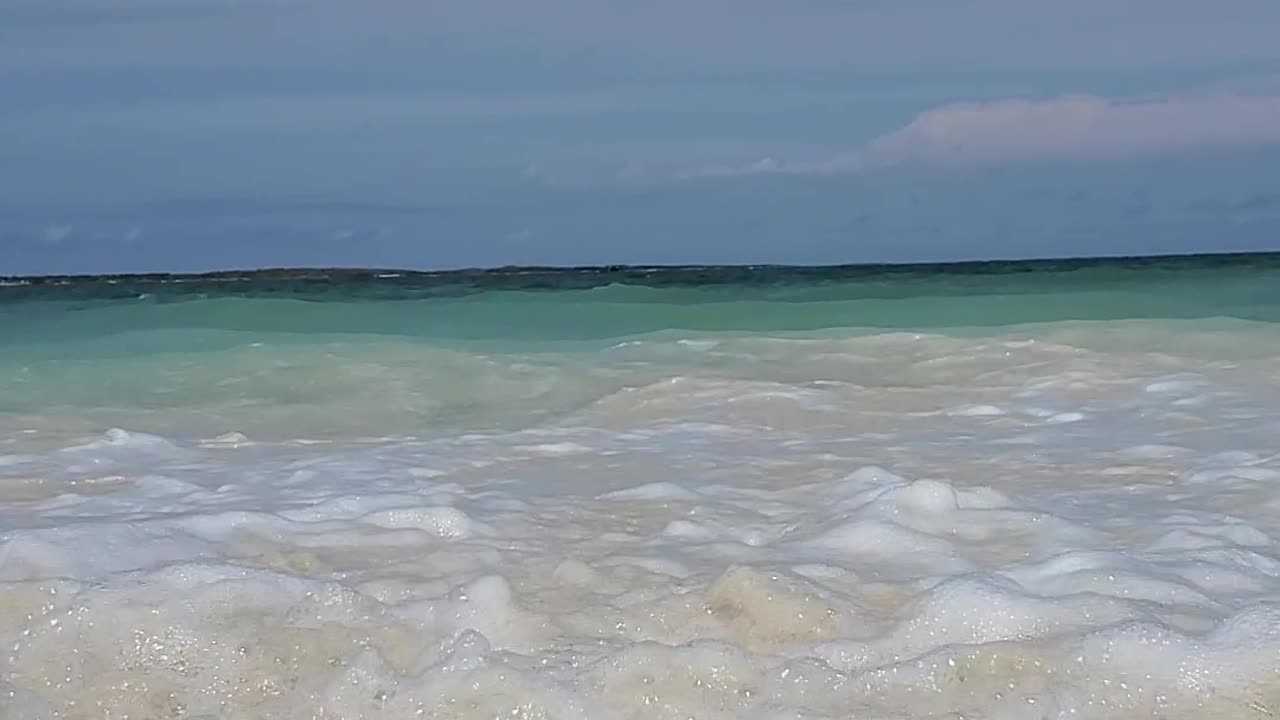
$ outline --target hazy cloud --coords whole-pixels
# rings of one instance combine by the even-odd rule
[[[21,30],[47,31],[56,29],[176,21],[199,20],[222,16],[260,15],[264,11],[279,9],[280,3],[257,0],[253,2],[229,2],[225,0],[192,0],[160,2],[156,0],[129,0],[110,2],[90,0],[61,0],[57,2],[34,2],[30,0],[12,0],[0,8],[0,27],[13,32]]]
[[[651,0],[642,3],[601,0],[476,0],[460,3],[379,0],[368,5],[373,12],[347,10],[354,28],[396,20],[388,35],[397,41],[427,31],[464,34],[469,37],[502,38],[506,47],[592,52],[596,58],[616,52],[647,57],[655,62],[765,68],[876,64],[938,70],[940,63],[959,62],[997,67],[1014,61],[1024,67],[1130,67],[1150,64],[1280,59],[1280,47],[1274,40],[1275,0],[1221,0],[1212,4],[1197,0],[1079,0],[1047,3],[1022,0],[842,0]]]
[[[952,104],[924,112],[902,129],[873,141],[867,150],[872,159],[941,158],[978,161],[1041,156],[1073,156],[1181,149],[1220,145],[1280,142],[1280,97],[1220,95],[1117,102],[1094,96],[1080,95],[1037,101],[1010,100],[997,102]]]
[[[621,58],[688,69],[693,66],[767,69],[873,65],[934,70],[957,62],[989,68],[1130,68],[1138,66],[1280,60],[1274,29],[1278,13],[1274,0],[1079,0],[1047,3],[1022,0],[863,0],[844,2],[825,0],[652,0],[640,3],[617,0],[476,0],[461,2],[306,0],[61,0],[57,3],[18,0],[0,9],[0,34],[8,30],[9,41],[0,47],[0,61],[23,67],[250,67],[277,63],[302,66],[387,66],[479,50],[490,57],[552,53],[562,59],[577,58],[578,65],[565,65],[565,73],[588,73],[604,58]],[[22,37],[22,29],[61,30],[58,38],[41,32]],[[169,23],[169,32],[154,32],[157,19]]]
[[[70,237],[73,234],[74,226],[67,224],[61,225],[52,225],[45,228],[41,240],[48,245],[56,245],[61,243]]]
[[[335,214],[384,216],[401,215],[422,215],[445,210],[445,206],[425,204],[404,204],[388,202],[366,202],[346,200],[310,199],[260,198],[239,196],[205,196],[174,199],[149,204],[141,210],[148,216],[188,218],[211,217],[252,217],[280,215]]]
[[[1280,143],[1280,96],[1215,94],[1122,100],[1114,100],[1088,95],[1072,95],[1043,100],[1008,100],[950,104],[924,111],[903,127],[875,139],[855,151],[820,160],[781,162],[768,157],[738,166],[702,169],[687,176],[709,176],[860,171],[907,163],[986,164],[1039,159],[1104,158],[1130,154]]]
[[[1006,252],[995,237],[1048,232],[1055,220],[1028,208],[1025,228],[1002,231],[1010,205],[1034,203],[1029,178],[1096,193],[1100,175],[1089,163],[1018,164],[1026,159],[1134,156],[1109,168],[1167,163],[1175,170],[1143,173],[1134,186],[1182,188],[1166,205],[1214,200],[1230,185],[1239,217],[1269,218],[1279,164],[1261,149],[1280,135],[1280,3],[1276,0],[784,0],[468,0],[0,0],[0,266],[52,269],[314,263],[502,264],[524,260],[611,261],[623,252],[662,251],[664,260],[846,257],[850,237],[923,238],[913,252]],[[1155,203],[1124,188],[1116,200],[1083,202],[1057,217],[1059,224],[1147,217]],[[949,163],[1004,163],[991,173],[858,173],[874,167]],[[690,166],[700,175],[758,175],[761,182],[672,183]],[[1192,231],[1172,220],[1157,233],[1121,233],[1149,244]],[[991,210],[975,212],[970,183],[988,183]],[[1217,94],[1134,97],[1213,85]],[[1243,224],[1239,237],[1256,244],[1275,237]],[[957,217],[970,221],[971,235],[941,235]],[[1259,148],[1257,153],[1177,152],[1231,146]],[[843,177],[790,179],[786,173],[840,173]],[[101,231],[121,242],[95,242]]]

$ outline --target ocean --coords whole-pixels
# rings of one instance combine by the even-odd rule
[[[1105,718],[1273,718],[1280,708],[1280,255],[1248,255],[885,267],[518,268],[430,273],[331,270],[232,272],[201,276],[7,278],[0,286],[0,714],[2,720],[343,720],[442,719],[673,720]]]

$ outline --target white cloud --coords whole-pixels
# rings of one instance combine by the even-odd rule
[[[1044,101],[1005,101],[948,105],[922,113],[902,129],[877,139],[867,148],[870,158],[898,159],[915,157],[995,160],[1047,156],[1072,156],[1184,149],[1207,146],[1280,142],[1280,97],[1223,95],[1117,102],[1094,96],[1066,96]]]
[[[839,172],[865,170],[907,163],[988,164],[1024,160],[1112,157],[1130,154],[1233,147],[1280,143],[1280,95],[1212,94],[1117,100],[1088,95],[1072,95],[1043,100],[1007,100],[948,104],[922,112],[900,129],[878,137],[858,150],[817,161],[779,162],[769,159],[738,166],[704,169],[687,175],[699,176]]]

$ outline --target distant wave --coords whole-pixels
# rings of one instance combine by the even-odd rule
[[[1084,270],[1184,270],[1233,268],[1280,269],[1280,252],[969,261],[942,263],[858,264],[822,266],[780,265],[682,265],[516,266],[422,271],[396,268],[277,268],[222,270],[199,273],[155,273],[86,275],[0,276],[0,299],[20,299],[24,293],[72,286],[77,297],[84,299],[107,299],[137,296],[136,287],[166,286],[165,294],[212,293],[287,295],[294,291],[303,296],[310,287],[342,285],[357,296],[365,288],[380,300],[401,292],[406,298],[492,290],[553,291],[593,289],[610,286],[689,287],[716,285],[741,285],[745,286],[830,283],[873,278],[877,276],[1000,275],[1031,273],[1063,273]]]

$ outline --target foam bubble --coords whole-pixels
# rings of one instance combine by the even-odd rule
[[[458,509],[450,507],[427,507],[423,508],[399,508],[380,511],[365,516],[364,521],[382,528],[395,529],[411,528],[423,530],[439,537],[451,539],[464,539],[471,536],[477,531],[476,524],[470,517]]]
[[[1157,355],[1132,336],[1105,340],[1086,328],[1019,329],[1018,334],[829,333],[798,337],[634,338],[603,351],[589,344],[524,351],[448,349],[377,337],[295,341],[205,354],[121,363],[181,391],[154,395],[141,380],[88,406],[0,416],[0,717],[33,720],[160,717],[308,720],[415,718],[921,718],[1262,718],[1280,711],[1280,459],[1274,453],[1274,357],[1220,363],[1170,346]],[[222,397],[190,389],[221,386]]]

